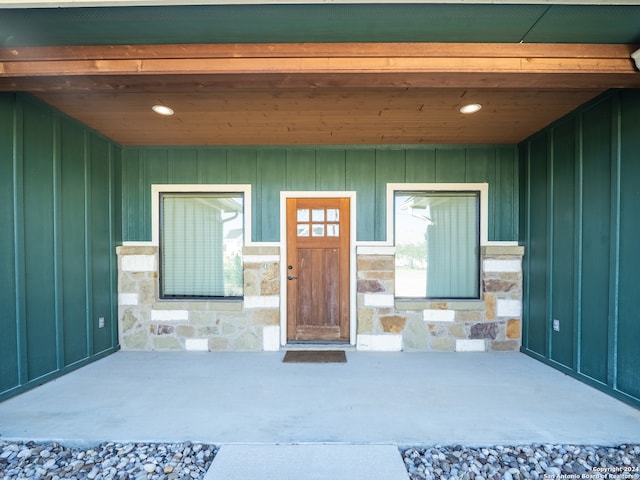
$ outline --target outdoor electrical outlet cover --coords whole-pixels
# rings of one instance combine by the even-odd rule
[[[560,330],[560,321],[556,319],[554,319],[553,322],[553,327],[554,331],[559,332]]]
[[[105,323],[104,318],[105,317],[99,317],[98,322],[99,329],[100,328],[104,328]]]

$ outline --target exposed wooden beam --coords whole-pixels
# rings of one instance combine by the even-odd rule
[[[540,81],[531,86],[550,85],[555,77],[561,79],[571,74],[578,88],[640,86],[640,77],[630,56],[636,46],[620,45],[479,44],[396,44],[293,44],[245,45],[176,45],[36,48],[0,49],[0,78],[16,78],[15,87],[19,88],[20,79],[43,77],[117,76],[122,77],[153,76],[239,76],[283,75],[291,79],[302,77],[305,83],[311,77],[330,79],[334,85],[349,86],[353,80],[356,87],[373,80],[379,75],[414,76],[414,81],[421,81],[420,86],[432,86],[440,82],[446,86],[447,81],[462,83],[472,81],[474,87],[485,81],[491,86],[509,84],[511,77],[518,84],[522,84],[522,76],[538,76]],[[433,79],[431,85],[426,85],[428,77]],[[65,86],[58,82],[56,89]]]
[[[0,47],[0,61],[131,59],[222,58],[240,58],[353,57],[443,57],[466,58],[470,57],[521,58],[628,58],[638,46],[615,44],[547,44],[467,43],[359,43],[291,43],[269,44],[174,44],[139,45],[27,47]]]
[[[492,88],[549,89],[574,90],[640,87],[640,75],[596,73],[592,74],[552,74],[464,73],[435,72],[431,73],[400,73],[374,74],[249,74],[207,75],[127,75],[46,76],[36,77],[0,77],[0,91],[53,92],[114,92],[127,93],[150,92],[201,92],[211,90],[240,89],[266,89],[331,88],[335,87],[364,89],[373,88],[405,89],[410,88]]]

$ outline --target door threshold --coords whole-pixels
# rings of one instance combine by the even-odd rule
[[[283,346],[284,350],[300,351],[311,350],[333,350],[356,351],[356,345],[352,345],[348,342],[314,341],[296,341],[294,342],[289,342]]]

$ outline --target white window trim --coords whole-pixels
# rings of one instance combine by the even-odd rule
[[[488,183],[387,183],[387,208],[386,212],[387,232],[385,245],[394,246],[395,242],[394,225],[395,225],[394,210],[394,201],[395,193],[399,191],[439,191],[462,192],[479,192],[480,196],[480,246],[485,246],[489,244],[488,239],[488,191],[489,187]]]
[[[281,284],[280,341],[283,346],[287,344],[287,278],[286,262],[287,244],[286,203],[287,198],[350,198],[350,275],[350,344],[355,346],[357,330],[357,288],[356,267],[357,263],[356,250],[356,191],[280,191],[280,238],[281,250],[280,273]]]
[[[245,246],[251,243],[251,208],[252,204],[251,195],[251,184],[153,184],[151,187],[151,197],[152,240],[151,245],[159,247],[160,195],[164,193],[234,193],[238,192],[243,194],[244,234],[243,232]]]

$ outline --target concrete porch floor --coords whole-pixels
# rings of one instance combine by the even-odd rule
[[[347,364],[283,364],[284,352],[258,353],[119,352],[40,387],[0,403],[0,440],[60,441],[69,444],[93,444],[105,441],[126,442],[168,442],[193,441],[217,444],[335,443],[342,444],[449,445],[453,444],[480,445],[546,443],[600,444],[640,443],[640,411],[519,353],[391,353],[347,352]]]

